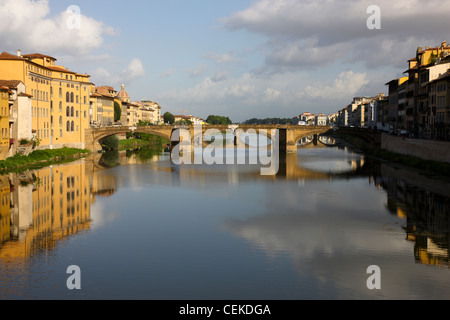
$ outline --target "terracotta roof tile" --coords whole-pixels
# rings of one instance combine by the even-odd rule
[[[25,58],[5,52],[1,53],[3,54],[0,54],[0,59],[3,60],[26,60]]]
[[[21,82],[22,81],[16,80],[0,80],[0,86],[13,87],[17,87]]]
[[[49,58],[54,60],[58,60],[56,59],[55,58],[50,56],[37,53],[33,53],[33,54],[22,55],[22,57],[27,58],[33,59],[34,58]]]

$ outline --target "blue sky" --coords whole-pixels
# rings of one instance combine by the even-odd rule
[[[386,1],[342,0],[238,0],[130,1],[0,0],[0,35],[1,51],[15,53],[19,48],[24,53],[40,52],[57,58],[59,64],[81,73],[89,73],[94,84],[114,86],[118,91],[123,83],[133,100],[149,99],[158,102],[164,110],[177,114],[182,112],[206,118],[210,114],[229,116],[235,123],[254,117],[292,117],[306,111],[330,114],[349,104],[354,96],[373,96],[380,92],[386,93],[385,83],[401,75],[407,68],[407,60],[414,57],[417,46],[436,46],[445,40],[450,25],[445,13],[450,11],[450,4],[444,0],[427,1],[413,0]],[[365,10],[374,3],[381,8],[381,30],[368,30],[366,23],[370,15]],[[74,16],[65,11],[73,4],[80,9],[80,29],[68,29],[67,20]]]

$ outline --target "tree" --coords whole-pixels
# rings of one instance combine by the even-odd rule
[[[163,115],[164,123],[174,124],[175,120],[175,119],[174,115],[169,112],[167,112]]]
[[[101,141],[101,144],[104,150],[110,151],[113,150],[118,150],[119,146],[119,140],[117,136],[113,135],[106,138]]]
[[[120,120],[121,118],[121,108],[119,103],[115,101],[114,102],[114,120],[115,122]]]
[[[177,125],[189,125],[187,126],[193,125],[192,121],[191,121],[187,119],[184,119],[180,120],[174,123]]]
[[[208,124],[215,125],[228,125],[232,124],[232,121],[228,117],[213,115],[209,115],[206,121]]]

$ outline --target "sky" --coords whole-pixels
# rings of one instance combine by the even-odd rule
[[[251,118],[292,118],[304,112],[332,114],[346,106],[357,96],[375,96],[379,93],[387,93],[386,82],[402,76],[408,67],[407,60],[415,56],[417,47],[436,46],[448,40],[450,0],[316,0],[130,0],[126,1],[22,0],[0,0],[0,51],[16,53],[19,48],[23,54],[40,53],[57,58],[57,64],[76,72],[90,74],[92,82],[99,86],[105,85],[112,86],[117,90],[124,84],[133,101],[150,100],[160,103],[163,112],[198,116],[206,119],[210,115],[228,116],[234,122],[241,122]],[[368,20],[379,22],[379,29],[368,28]],[[366,10],[374,4],[379,8],[379,13]]]

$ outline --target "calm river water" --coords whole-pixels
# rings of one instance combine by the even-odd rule
[[[102,159],[98,155],[73,163],[21,174],[12,174],[1,177],[0,264],[0,299],[93,299],[242,300],[347,299],[450,299],[449,241],[450,183],[422,175],[418,172],[371,160],[346,148],[300,148],[297,154],[283,156],[277,176],[261,176],[259,166],[233,165],[173,165],[168,153],[144,157],[128,152]],[[67,268],[73,265],[80,267],[81,290],[69,290]],[[366,269],[374,264],[379,267],[381,289],[370,290],[366,282],[371,275]]]

